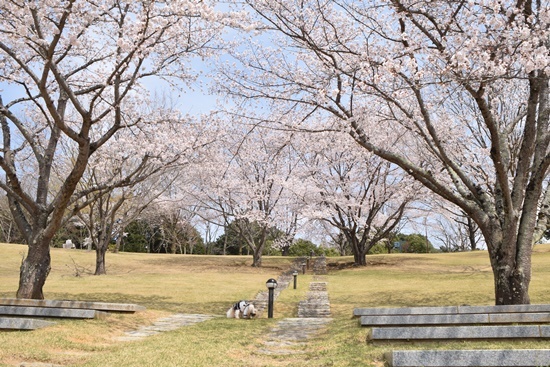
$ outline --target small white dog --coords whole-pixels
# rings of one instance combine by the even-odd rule
[[[233,305],[227,312],[227,318],[237,318],[250,319],[256,316],[256,311],[254,305],[243,300],[241,300]]]

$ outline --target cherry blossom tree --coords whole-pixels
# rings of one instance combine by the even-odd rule
[[[71,209],[70,215],[78,214],[86,225],[96,249],[96,268],[95,275],[105,274],[105,255],[109,244],[113,237],[120,240],[126,226],[137,217],[162,195],[178,182],[179,176],[184,175],[189,167],[193,167],[198,151],[208,146],[211,138],[205,126],[175,111],[158,106],[152,110],[142,114],[148,118],[138,126],[128,127],[116,133],[111,144],[98,150],[89,160],[87,170],[81,180],[75,196],[80,198]],[[174,135],[179,137],[177,141],[172,140]]]
[[[0,80],[3,89],[0,101],[0,124],[2,128],[2,150],[0,161],[3,177],[0,187],[7,193],[12,214],[28,245],[28,253],[22,265],[17,298],[43,298],[42,289],[50,269],[50,242],[60,225],[66,208],[77,199],[74,194],[91,156],[123,128],[139,125],[144,117],[135,113],[148,97],[143,79],[154,76],[176,86],[180,81],[189,82],[195,76],[189,68],[190,57],[209,55],[211,43],[220,32],[219,16],[206,1],[180,0],[169,1],[109,0],[47,0],[43,1],[9,1],[0,3]],[[76,155],[67,157],[60,148],[63,141]]]
[[[240,66],[222,69],[224,78],[220,88],[229,95],[249,101],[251,107],[263,99],[263,108],[271,111],[263,118],[268,123],[306,129],[331,129],[335,136],[344,133],[351,135],[363,148],[399,166],[438,196],[456,205],[478,224],[487,246],[493,271],[496,304],[522,304],[530,302],[529,293],[532,248],[537,220],[547,218],[549,208],[546,190],[549,164],[549,64],[550,10],[548,2],[499,0],[420,1],[398,0],[268,0],[246,0],[257,28],[233,54]],[[264,48],[252,39],[261,33],[263,45],[270,41]]]
[[[220,138],[218,151],[212,156],[209,164],[202,165],[201,193],[196,194],[204,207],[217,212],[222,221],[221,225],[232,223],[242,241],[254,253],[252,266],[261,267],[262,254],[270,235],[271,230],[287,219],[289,206],[293,202],[291,187],[298,187],[296,172],[300,162],[293,148],[293,134],[260,128],[253,125],[248,125],[243,121],[232,121],[227,126],[224,138]]]
[[[420,199],[420,187],[397,167],[375,155],[359,149],[353,141],[341,140],[338,145],[329,144],[321,145],[321,134],[314,134],[317,145],[315,154],[309,154],[308,166],[311,173],[312,194],[305,200],[311,204],[308,212],[309,218],[326,221],[343,234],[352,251],[356,265],[365,266],[367,253],[376,244],[387,239],[405,217],[407,211],[415,199]]]
[[[144,172],[140,175],[129,178],[126,185],[102,191],[95,191],[84,197],[76,205],[71,214],[75,212],[88,229],[89,237],[96,249],[96,267],[94,275],[101,275],[106,274],[106,263],[105,258],[108,247],[114,237],[121,241],[126,226],[148,208],[151,204],[171,183],[170,175],[166,167],[159,167],[155,169],[149,168],[150,172]],[[104,181],[98,180],[97,172],[92,172],[89,178],[88,184],[95,185]],[[115,178],[118,174],[112,173],[111,179]]]

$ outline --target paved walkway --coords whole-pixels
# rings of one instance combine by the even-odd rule
[[[331,320],[330,305],[327,288],[327,277],[320,274],[326,274],[326,259],[318,256],[313,264],[314,280],[309,286],[309,290],[306,294],[306,299],[298,303],[298,318],[287,318],[280,321],[269,333],[258,350],[258,354],[273,355],[288,355],[305,353],[304,349],[307,344],[307,340],[318,335]],[[130,341],[139,340],[149,336],[206,321],[218,316],[213,315],[192,314],[175,314],[158,320],[151,325],[142,327],[137,330],[127,332],[115,340],[124,341]],[[296,270],[301,271],[302,259],[298,259],[290,270],[281,275],[277,280],[278,286],[274,293],[275,300],[281,292],[286,289],[293,279],[292,272]],[[261,314],[267,307],[268,291],[263,291],[258,293],[254,300],[250,300]]]
[[[307,340],[320,334],[331,320],[330,305],[327,288],[326,276],[314,275],[314,281],[309,286],[309,290],[306,295],[306,299],[298,303],[298,318],[289,318],[279,321],[275,327],[271,330],[263,344],[256,353],[268,355],[285,355],[304,354],[307,344]],[[322,257],[317,258],[313,268],[316,274],[326,274],[326,259]]]
[[[175,314],[159,319],[151,325],[141,327],[136,330],[127,332],[122,336],[115,338],[119,341],[134,341],[163,332],[175,330],[182,327],[192,325],[201,322],[209,320],[217,316],[212,315],[189,314]]]

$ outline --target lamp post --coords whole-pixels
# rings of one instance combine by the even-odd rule
[[[295,271],[293,271],[294,282],[293,285],[293,289],[296,289],[297,287],[297,277],[298,273],[295,269]]]
[[[268,318],[273,318],[273,308],[274,294],[274,290],[277,286],[277,282],[275,279],[271,278],[266,282],[266,285],[268,289],[269,294],[268,295]]]
[[[302,274],[305,274],[306,272],[306,263],[302,263]]]

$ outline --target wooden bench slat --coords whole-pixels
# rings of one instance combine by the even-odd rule
[[[537,367],[550,365],[550,350],[546,349],[533,349],[529,350],[447,350],[435,351],[429,350],[421,351],[415,350],[401,351],[399,350],[390,352],[385,355],[387,361],[390,367],[416,367],[420,366],[429,367],[452,367],[467,366],[490,367]]]

